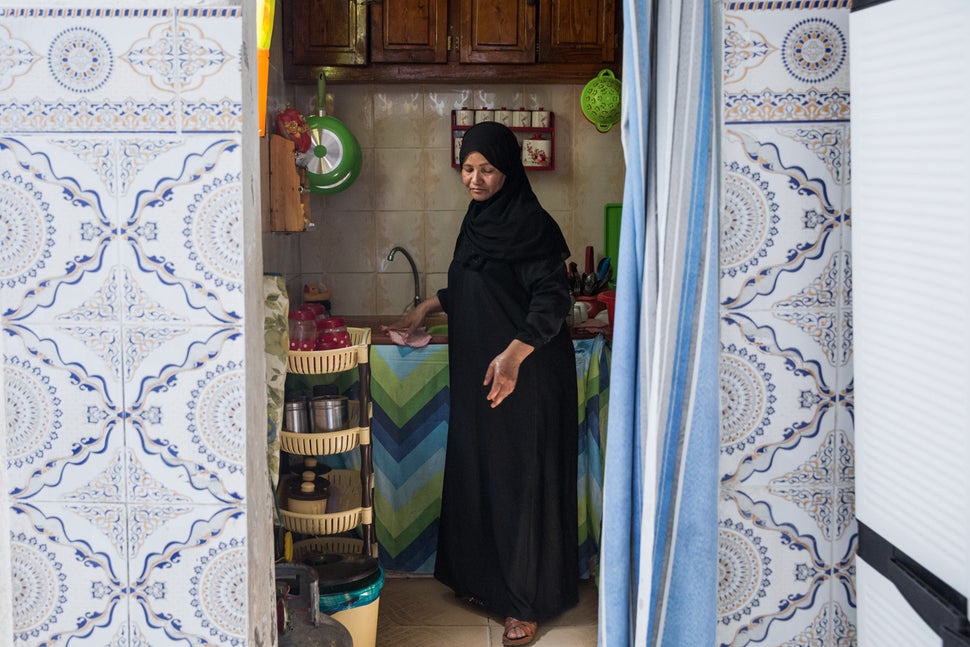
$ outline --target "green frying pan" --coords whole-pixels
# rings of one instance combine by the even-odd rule
[[[306,122],[311,142],[310,152],[313,156],[308,156],[307,177],[310,187],[330,187],[341,186],[343,191],[358,176],[361,159],[361,149],[358,141],[340,120],[326,114],[325,105],[325,75],[321,72],[318,77],[317,106],[318,115],[307,116]],[[352,173],[356,167],[358,173]]]
[[[331,183],[327,184],[315,184],[311,182],[309,185],[309,192],[319,194],[328,194],[337,193],[346,189],[352,184],[359,174],[362,164],[362,158],[358,155],[356,162],[352,168],[347,173]]]

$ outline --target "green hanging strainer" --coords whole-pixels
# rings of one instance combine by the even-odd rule
[[[619,121],[621,114],[621,83],[609,69],[604,69],[595,77],[586,84],[581,94],[581,108],[584,116],[589,121],[602,133],[609,131],[613,125]]]

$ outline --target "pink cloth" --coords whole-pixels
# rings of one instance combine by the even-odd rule
[[[387,334],[396,345],[403,346],[408,346],[414,348],[420,348],[428,345],[431,340],[431,336],[424,327],[419,327],[409,334],[406,329],[393,329],[386,326],[382,326],[381,331]]]

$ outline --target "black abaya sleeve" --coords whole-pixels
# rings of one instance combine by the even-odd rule
[[[515,338],[536,348],[545,344],[559,332],[572,306],[567,274],[562,260],[556,256],[516,263],[515,271],[521,284],[525,287],[530,296],[528,311],[524,327],[516,334]]]
[[[442,288],[436,293],[439,301],[439,303],[442,308],[443,312],[448,313],[449,309],[448,288]]]

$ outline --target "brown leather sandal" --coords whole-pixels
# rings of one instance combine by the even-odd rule
[[[504,626],[505,630],[502,639],[504,646],[511,646],[526,645],[533,642],[537,628],[537,622],[532,622],[519,620],[511,617],[506,617]],[[510,636],[511,631],[522,635],[515,637]]]
[[[464,603],[483,608],[486,607],[485,601],[479,598],[474,596],[469,595],[467,596],[461,596],[459,599]]]

